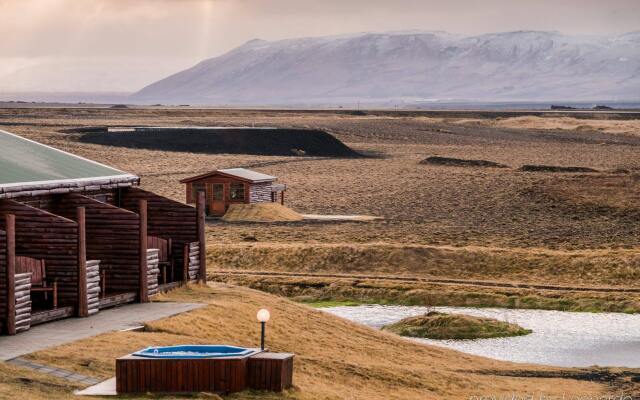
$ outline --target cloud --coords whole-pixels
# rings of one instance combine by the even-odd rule
[[[0,54],[7,56],[85,55],[98,54],[103,56],[116,55],[160,55],[168,53],[178,57],[192,54],[203,31],[203,26],[220,18],[225,9],[224,2],[215,2],[203,0],[161,1],[138,0],[134,1],[114,0],[21,0],[0,2],[0,35],[9,39],[0,41]]]
[[[0,0],[0,54],[6,57],[20,57],[56,55],[158,55],[169,54],[177,57],[202,55],[198,53],[217,54],[253,37],[271,38],[342,33],[370,30],[424,29],[471,33],[525,29],[558,30],[570,33],[601,33],[640,29],[640,2],[633,0],[615,0],[604,2],[597,0],[548,0],[526,1],[496,0],[450,0],[446,2],[425,0],[339,0],[311,1],[307,0],[26,0]]]
[[[542,0],[528,1],[498,0],[351,0],[45,0],[0,0],[0,60],[3,64],[0,75],[39,63],[67,60],[120,60],[124,63],[180,65],[189,65],[206,58],[218,55],[253,38],[271,39],[348,33],[353,32],[415,29],[448,31],[468,34],[525,29],[534,30],[557,30],[569,33],[593,34],[616,33],[640,29],[640,0]]]

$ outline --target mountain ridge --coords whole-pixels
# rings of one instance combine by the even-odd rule
[[[204,60],[194,66],[151,84],[133,95],[132,99],[172,103],[265,105],[304,104],[337,104],[357,101],[379,103],[443,100],[522,101],[553,100],[590,100],[594,99],[635,100],[640,97],[640,31],[610,36],[569,36],[556,31],[516,31],[467,36],[437,31],[402,31],[379,33],[368,32],[343,35],[285,39],[274,41],[253,39],[220,56]]]

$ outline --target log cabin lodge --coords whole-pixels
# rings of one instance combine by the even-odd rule
[[[205,192],[205,201],[206,215],[218,217],[224,215],[231,204],[251,204],[265,202],[279,202],[284,205],[286,185],[276,183],[277,177],[242,168],[231,168],[218,170],[181,180],[186,186],[186,203],[195,204],[200,192]]]
[[[67,317],[87,317],[105,308],[129,302],[148,302],[150,296],[190,280],[206,280],[204,234],[204,195],[200,197],[196,208],[138,188],[141,178],[96,162],[0,130],[0,333],[13,334],[29,329],[33,325]]]

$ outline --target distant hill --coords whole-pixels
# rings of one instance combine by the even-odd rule
[[[83,133],[79,141],[110,146],[167,151],[174,151],[209,154],[241,154],[293,156],[348,157],[359,157],[362,156],[326,131],[315,129],[273,128],[228,127],[145,127],[132,128],[127,131],[110,131],[105,127],[82,127],[67,131]]]
[[[291,39],[276,41],[253,40],[221,56],[205,60],[190,68],[149,85],[134,95],[132,100],[169,103],[282,105],[289,104],[332,104],[360,102],[383,103],[443,100],[522,101],[551,100],[637,100],[640,96],[640,32],[604,37],[569,36],[557,32],[519,31],[471,36],[461,36],[440,32],[367,33],[343,36]]]

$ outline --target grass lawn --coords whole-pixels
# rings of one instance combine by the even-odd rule
[[[593,394],[617,389],[582,379],[589,370],[565,369],[500,362],[439,348],[417,344],[393,334],[374,330],[336,317],[319,310],[278,297],[246,288],[212,284],[208,286],[192,285],[161,296],[153,301],[182,301],[207,303],[207,307],[147,324],[145,332],[114,332],[35,353],[27,357],[38,362],[72,370],[95,377],[106,378],[114,376],[115,358],[150,345],[193,344],[231,344],[243,346],[257,346],[260,326],[255,319],[256,310],[264,306],[271,310],[272,318],[268,325],[267,344],[273,351],[296,352],[294,379],[295,388],[282,394],[268,394],[257,392],[244,392],[227,397],[233,399],[271,398],[285,399],[459,399],[478,394],[518,393],[573,394]],[[22,398],[47,399],[71,397],[71,387],[42,375],[25,372],[0,364],[1,397],[8,393],[25,393]],[[27,384],[19,376],[31,380]]]

